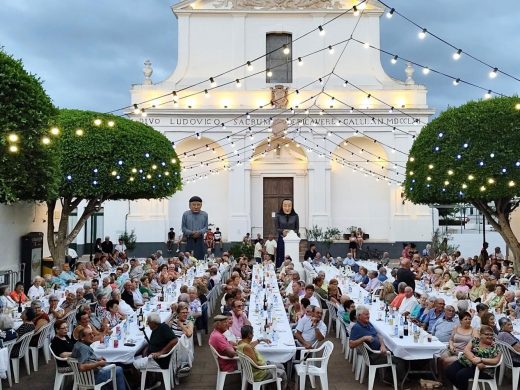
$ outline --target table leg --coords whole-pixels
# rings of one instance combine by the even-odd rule
[[[401,383],[400,388],[402,390],[404,390],[404,384],[408,376],[411,369],[411,364],[410,360],[405,360],[406,362],[406,371],[403,377],[403,379]],[[399,375],[399,371],[397,374]]]

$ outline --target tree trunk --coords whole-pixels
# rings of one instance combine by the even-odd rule
[[[83,199],[79,198],[74,199],[70,198],[63,198],[59,225],[57,233],[54,232],[54,216],[56,200],[47,202],[48,212],[48,221],[47,238],[49,249],[55,265],[61,265],[65,262],[66,250],[69,244],[76,238],[88,219],[95,211],[97,203],[101,204],[102,199],[89,199],[87,204],[73,229],[68,234],[68,223],[69,217]]]
[[[475,207],[485,215],[486,219],[501,236],[504,240],[509,249],[513,255],[513,260],[514,270],[517,275],[520,270],[520,242],[512,230],[510,223],[510,217],[512,209],[510,206],[512,200],[508,199],[498,199],[494,201],[495,205],[495,209],[490,208],[487,203],[479,201],[472,202]]]

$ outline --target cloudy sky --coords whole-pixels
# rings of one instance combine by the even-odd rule
[[[122,0],[100,1],[72,0],[65,2],[61,0],[0,0],[0,44],[6,51],[23,60],[27,69],[40,76],[48,93],[59,107],[65,107],[108,111],[128,105],[130,85],[143,81],[142,68],[145,58],[153,62],[155,80],[163,80],[174,68],[177,61],[177,23],[170,7],[176,0]],[[517,30],[520,23],[520,1],[506,0],[494,3],[470,0],[387,0],[388,3],[417,23],[484,61],[520,78],[520,35]],[[520,83],[502,75],[491,81],[488,76],[489,69],[464,56],[456,62],[451,59],[453,50],[429,37],[423,41],[417,38],[417,29],[398,16],[391,19],[382,18],[382,48],[418,62],[505,94],[518,94]],[[432,74],[424,76],[416,72],[415,79],[429,87],[429,105],[439,110],[449,105],[458,105],[468,100],[482,97],[484,92],[468,86],[453,87],[450,80]],[[404,79],[403,65],[392,66],[386,59],[382,64],[391,75]]]

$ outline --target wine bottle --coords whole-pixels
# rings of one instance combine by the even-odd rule
[[[403,333],[405,337],[409,335],[409,332],[408,321],[405,320],[403,328]]]
[[[18,303],[18,313],[22,313],[22,312],[21,297]]]
[[[164,287],[162,287],[161,292],[161,297],[160,295],[159,299],[162,303],[164,300]]]

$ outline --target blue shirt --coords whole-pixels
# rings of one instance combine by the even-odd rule
[[[372,341],[369,343],[367,343],[371,349],[376,350],[380,350],[381,346],[377,331],[373,325],[369,322],[365,326],[358,322],[356,322],[353,326],[351,330],[350,336],[350,340],[354,341],[359,339],[365,336],[372,336]]]
[[[427,331],[431,334],[436,323],[439,319],[444,317],[444,311],[442,311],[439,315],[435,316],[435,310],[434,309],[430,310],[429,310],[427,314],[426,314],[423,322],[428,325]]]
[[[52,276],[51,279],[51,284],[56,285],[59,287],[67,287],[67,283],[66,280],[60,277],[54,276]],[[60,275],[61,277],[61,274]]]
[[[378,276],[378,279],[382,282],[386,281],[388,278],[385,274],[381,274],[381,272]]]

